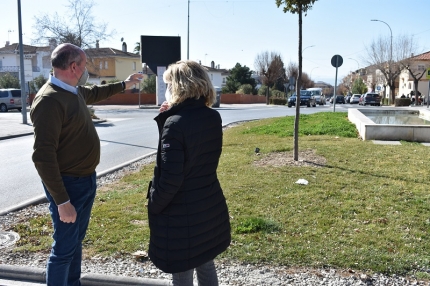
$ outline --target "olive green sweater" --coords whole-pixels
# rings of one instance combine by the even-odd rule
[[[34,129],[34,150],[32,159],[39,174],[44,184],[56,203],[58,205],[68,201],[69,197],[62,181],[62,175],[77,176],[87,176],[93,174],[100,159],[100,141],[88,110],[87,105],[107,98],[123,90],[122,83],[118,83],[91,87],[78,86],[78,95],[74,94],[48,82],[38,92],[32,104],[30,115]]]

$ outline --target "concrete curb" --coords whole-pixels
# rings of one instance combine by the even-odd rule
[[[0,277],[2,278],[27,281],[38,282],[44,283],[46,281],[45,276],[45,269],[37,268],[23,266],[3,265],[4,264],[0,265]]]
[[[101,285],[108,286],[127,286],[131,285],[140,286],[167,286],[172,285],[170,281],[162,279],[138,278],[122,276],[106,275],[90,273],[86,273],[81,276],[81,284],[84,286],[97,286]],[[7,265],[0,265],[0,278],[15,280],[36,282],[39,283],[45,283],[46,279],[46,270],[41,268]]]
[[[20,137],[31,135],[34,133],[32,132],[28,132],[24,133],[16,134],[8,135],[0,137],[0,140],[10,139]]]

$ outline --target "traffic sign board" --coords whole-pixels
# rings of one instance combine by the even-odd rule
[[[343,63],[343,58],[339,55],[334,55],[331,60],[331,62],[332,66],[337,68],[341,66]]]

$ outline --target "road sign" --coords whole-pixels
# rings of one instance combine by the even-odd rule
[[[334,55],[331,60],[331,62],[332,66],[337,68],[341,66],[343,63],[343,58],[339,55]]]
[[[427,69],[427,74],[426,78],[430,80],[430,68]]]

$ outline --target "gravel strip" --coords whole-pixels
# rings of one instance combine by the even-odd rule
[[[362,285],[391,285],[395,286],[408,285],[429,285],[428,282],[397,276],[387,276],[379,274],[369,275],[349,270],[342,270],[327,268],[321,269],[284,267],[268,265],[252,265],[217,259],[216,264],[220,285],[298,285],[302,286],[325,285],[329,286]],[[158,270],[148,259],[138,260],[125,252],[110,257],[97,256],[90,258],[84,258],[82,266],[83,273],[92,273],[134,277],[139,277],[171,280],[171,275]],[[13,248],[0,249],[0,264],[45,268],[48,253],[13,252]],[[31,206],[19,211],[13,212],[0,217],[0,231],[6,231],[14,224],[25,221],[32,217],[49,213],[47,203],[35,206]],[[116,181],[126,174],[139,171],[141,167],[155,160],[155,154],[105,176],[98,179],[99,187]]]

